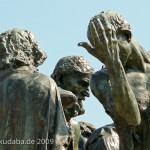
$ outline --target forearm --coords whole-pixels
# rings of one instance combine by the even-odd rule
[[[106,64],[107,72],[108,70],[111,85],[112,89],[114,107],[117,114],[124,119],[127,123],[127,124],[136,126],[137,125],[140,123],[141,117],[140,119],[140,114],[137,102],[134,94],[129,83],[127,78],[123,67],[121,62],[119,61],[115,62],[115,61],[111,64]]]

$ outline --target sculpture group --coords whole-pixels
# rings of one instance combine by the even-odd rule
[[[43,63],[47,56],[39,46],[33,34],[29,31],[18,29],[13,29],[0,34],[0,121],[0,150],[90,150],[150,150],[150,124],[149,120],[150,116],[150,107],[149,103],[150,87],[150,77],[149,73],[150,69],[150,57],[148,52],[137,42],[133,36],[128,22],[120,15],[110,11],[100,13],[92,18],[88,26],[87,34],[90,44],[81,41],[78,45],[86,49],[89,53],[102,62],[105,66],[95,73],[92,67],[83,56],[67,56],[60,59],[57,63],[53,71],[49,77],[38,72],[37,67]],[[85,112],[82,102],[85,98],[90,96],[89,89],[90,87],[93,94],[103,106],[106,112],[112,119],[115,123],[96,129],[92,124],[85,122],[77,122],[74,118],[79,115],[83,115]]]

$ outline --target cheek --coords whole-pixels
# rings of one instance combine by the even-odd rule
[[[130,54],[131,54],[131,48],[129,43],[125,41],[122,41],[118,43],[119,47],[119,53],[120,59],[123,65],[123,67],[126,63]]]
[[[73,89],[74,93],[78,94],[81,93],[82,89],[82,87],[77,84],[73,86],[75,87]]]

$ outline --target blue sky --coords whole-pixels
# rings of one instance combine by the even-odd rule
[[[13,28],[27,29],[33,32],[41,48],[47,53],[48,57],[44,64],[40,68],[39,66],[39,71],[49,76],[52,72],[56,64],[59,59],[65,56],[74,55],[84,56],[94,68],[96,71],[100,69],[102,64],[96,59],[89,54],[82,48],[77,46],[77,43],[81,41],[88,41],[86,36],[87,28],[90,18],[98,13],[102,11],[109,10],[122,14],[131,25],[131,29],[133,34],[140,43],[146,50],[150,50],[150,2],[147,0],[127,0],[123,1],[119,0],[25,0],[0,0],[0,33]],[[84,104],[86,111],[85,115],[76,118],[79,121],[84,121],[89,122],[98,127],[108,124],[112,122],[111,118],[106,114],[102,106],[95,97],[91,93],[91,97],[86,99],[84,102]]]

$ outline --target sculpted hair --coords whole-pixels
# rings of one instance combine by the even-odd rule
[[[9,30],[1,34],[0,35],[0,69],[3,69],[9,67],[16,67],[25,65],[26,66],[30,66],[32,65],[36,67],[42,64],[46,58],[47,57],[45,53],[40,49],[34,36],[30,31],[18,29],[11,29],[13,30]]]
[[[93,69],[83,56],[68,56],[61,58],[56,65],[54,70],[51,76],[55,81],[56,76],[59,75],[63,75],[75,73],[87,74],[91,74],[91,76],[94,70]]]

